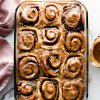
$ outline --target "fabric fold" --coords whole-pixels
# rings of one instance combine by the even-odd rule
[[[19,3],[19,0],[0,0],[0,36],[4,37],[8,35],[12,30],[14,26],[14,20],[15,10]]]
[[[12,51],[10,44],[6,41],[8,40],[6,40],[1,37],[0,38],[0,91],[5,87],[9,80],[12,74],[14,64],[13,53],[13,49]]]

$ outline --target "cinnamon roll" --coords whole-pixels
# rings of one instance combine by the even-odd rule
[[[72,4],[67,4],[63,7],[63,11],[62,22],[64,25],[66,29],[71,30],[76,30],[83,29],[84,28],[83,21],[83,12],[81,6],[78,4],[74,3]]]
[[[61,17],[60,11],[58,5],[54,4],[47,4],[44,8],[42,14],[43,15],[42,18],[43,16],[42,20],[46,27],[48,24],[50,26],[54,26],[62,24],[61,23],[60,15]]]
[[[38,29],[37,29],[33,27],[25,27],[27,28],[22,28],[19,30],[18,39],[18,49],[23,51],[27,51],[35,48],[36,46],[36,42],[38,41],[37,34],[39,32]]]
[[[37,91],[36,93],[36,86],[37,86],[36,82],[22,81],[20,81],[17,86],[18,94],[18,100],[37,100],[36,97],[37,99],[36,95]]]
[[[46,100],[58,100],[59,93],[59,89],[58,82],[57,80],[53,79],[44,78],[41,82],[39,90],[40,90],[41,97],[40,100],[43,100],[41,99]]]
[[[43,67],[42,68],[43,72],[47,75],[45,76],[52,77],[57,77],[59,75],[59,71],[62,63],[62,59],[61,52],[59,51],[52,51],[48,52],[50,51],[46,51],[42,53],[42,57]]]
[[[66,50],[69,52],[76,53],[74,52],[79,53],[84,53],[85,51],[85,46],[86,48],[85,43],[85,38],[83,32],[68,32],[68,34],[66,34],[65,45]]]
[[[76,81],[72,80],[73,81],[64,81],[62,85],[62,94],[63,100],[83,100],[85,87],[84,88],[84,84],[80,81]]]
[[[71,79],[75,78],[80,77],[84,79],[84,68],[85,70],[84,56],[81,54],[77,55],[69,55],[65,62],[63,66],[63,73],[66,78],[70,78]]]
[[[37,77],[39,73],[39,64],[37,59],[35,55],[33,54],[26,54],[26,56],[24,55],[21,56],[21,59],[19,56],[19,62],[18,66],[19,74],[22,78],[29,80],[37,78]]]
[[[25,24],[33,25],[38,22],[39,18],[39,6],[35,4],[31,3],[24,3],[24,4],[20,6],[20,8],[19,17],[18,15],[20,22],[21,22]]]
[[[47,49],[54,49],[61,48],[62,45],[61,44],[63,43],[64,37],[64,30],[63,32],[61,28],[51,27],[47,27],[41,30],[41,39],[42,43],[41,41],[41,47]]]

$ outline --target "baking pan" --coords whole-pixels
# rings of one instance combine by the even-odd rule
[[[52,1],[28,1],[21,3],[21,5],[17,8],[15,18],[15,49],[14,55],[15,55],[14,59],[15,67],[15,96],[16,100],[86,100],[88,96],[88,14],[85,6],[79,2],[77,1],[55,1],[57,2],[50,0]]]

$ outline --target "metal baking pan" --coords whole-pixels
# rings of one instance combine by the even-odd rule
[[[15,39],[14,58],[15,68],[14,66],[15,74],[15,96],[16,100],[87,100],[88,96],[88,13],[85,6],[79,2],[77,1],[55,1],[57,2],[50,0],[52,1],[28,1],[21,3],[19,7],[17,8],[15,18]]]

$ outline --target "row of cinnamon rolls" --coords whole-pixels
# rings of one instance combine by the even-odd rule
[[[23,80],[18,83],[17,87],[19,96],[18,97],[19,100],[81,100],[83,99],[84,91],[85,91],[84,89],[84,85],[81,79],[76,80],[72,80],[68,81],[67,80],[59,81],[59,79],[55,78],[47,78],[41,77],[38,82],[34,81],[27,81]]]
[[[18,72],[21,78],[28,80],[33,80],[38,78],[41,77],[39,76],[44,77],[42,76],[51,78],[56,77],[57,77],[61,79],[72,79],[79,78],[79,77],[83,79],[84,80],[85,75],[84,70],[85,72],[85,63],[83,54],[67,54],[63,51],[59,50],[43,51],[45,50],[36,50],[36,52],[28,53],[20,53],[18,57]]]
[[[68,30],[84,30],[84,24],[85,22],[84,17],[84,13],[83,9],[79,4],[75,3],[58,4],[48,3],[47,4],[43,2],[35,4],[31,2],[27,3],[29,2],[25,3],[21,5],[19,10],[18,17],[19,19],[18,24],[22,26],[25,25],[33,26],[42,28],[46,26],[58,26],[62,25]]]
[[[53,27],[45,27],[44,29],[38,30],[37,28],[31,27],[24,27],[26,28],[21,28],[19,29],[18,38],[18,47],[19,51],[27,51],[37,49],[41,49],[39,48],[46,49],[66,49],[67,52],[74,53],[80,53],[84,54],[85,50],[85,37],[84,37],[85,35],[83,31],[78,32],[74,32],[70,31],[66,32],[61,28]]]

